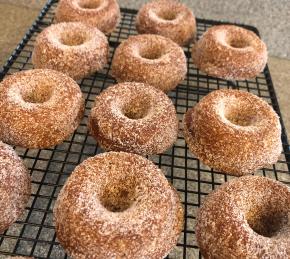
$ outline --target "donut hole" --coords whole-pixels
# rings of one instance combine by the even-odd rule
[[[150,109],[150,101],[148,101],[148,97],[140,95],[138,98],[134,98],[128,103],[123,107],[123,115],[130,119],[135,120],[141,119],[145,117],[148,113]]]
[[[172,21],[176,19],[177,17],[177,13],[172,10],[163,10],[159,12],[158,11],[157,16],[160,18],[167,21]]]
[[[245,127],[250,126],[254,126],[257,122],[257,116],[256,112],[250,107],[252,106],[247,103],[239,102],[238,100],[234,100],[229,102],[224,102],[228,104],[226,104],[224,110],[224,115],[227,120],[233,124],[239,126]]]
[[[84,9],[98,9],[96,8],[100,7],[101,3],[101,0],[82,0],[79,4],[80,7]]]
[[[241,38],[234,38],[230,39],[228,43],[232,48],[236,48],[240,49],[242,48],[246,48],[250,46],[249,42],[245,39]]]
[[[272,237],[277,235],[288,223],[288,215],[286,211],[277,210],[277,208],[269,208],[269,206],[265,206],[265,209],[255,210],[255,212],[250,212],[246,217],[249,225],[256,233],[265,237]]]
[[[52,86],[44,82],[42,82],[42,83],[34,85],[34,86],[27,89],[26,88],[24,92],[22,92],[22,97],[25,102],[30,103],[43,103],[47,101],[51,98],[53,91],[53,90]]]
[[[64,45],[69,46],[77,46],[81,45],[86,42],[86,38],[87,38],[84,32],[78,31],[66,31],[64,32],[63,32],[60,38],[60,42]]]
[[[145,59],[153,60],[161,58],[163,56],[164,52],[161,47],[157,46],[154,47],[152,46],[148,47],[144,47],[141,49],[140,50],[140,56]]]
[[[135,179],[120,179],[119,182],[116,178],[114,181],[106,185],[103,190],[100,200],[101,204],[109,211],[114,212],[122,212],[130,208],[134,202],[136,197],[136,190],[135,188],[136,184],[134,180]]]

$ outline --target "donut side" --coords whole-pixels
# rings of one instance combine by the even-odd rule
[[[31,179],[28,171],[21,160],[13,149],[13,148],[7,145],[0,141],[0,177],[1,181],[0,188],[0,194],[1,198],[0,201],[0,234],[4,231],[21,216],[28,202],[31,192]]]

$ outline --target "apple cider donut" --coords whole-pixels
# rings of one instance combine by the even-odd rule
[[[35,45],[32,56],[32,62],[35,68],[48,69],[53,69],[64,73],[76,80],[80,79],[102,69],[107,62],[109,49],[108,42],[105,35],[96,28],[80,23],[61,23],[57,24],[54,24],[46,28],[37,36]]]
[[[145,4],[139,11],[136,18],[136,26],[138,33],[154,34],[158,34],[163,36],[169,38],[181,46],[189,44],[193,40],[195,36],[196,30],[196,23],[195,18],[191,10],[183,4],[175,0],[156,0]]]
[[[201,253],[205,259],[214,258],[225,258],[232,259],[243,258],[247,259],[260,258],[289,258],[290,252],[290,223],[289,219],[290,211],[290,188],[286,185],[266,177],[258,176],[244,176],[232,180],[222,185],[206,197],[198,213],[196,228],[196,237]]]
[[[149,84],[164,91],[173,90],[185,77],[187,70],[186,58],[182,48],[168,38],[159,35],[147,34],[142,34],[144,35],[131,36],[126,40],[122,42],[116,50],[112,63],[112,75],[116,78],[118,82],[135,82],[141,82]]]
[[[217,26],[214,26],[207,30],[199,41],[195,45],[192,50],[192,57],[193,61],[201,71],[213,76],[229,80],[240,80],[252,78],[264,70],[267,60],[267,49],[265,43],[253,32],[237,26],[229,25],[221,25]]]
[[[119,22],[120,18],[120,9],[118,4],[116,0],[60,0],[57,7],[55,16],[56,22],[81,22],[96,27],[101,31],[105,33],[109,33],[113,31]]]
[[[21,160],[13,149],[13,148],[5,144],[0,141],[0,180],[1,178],[0,187],[0,233],[2,233],[13,223],[19,218],[24,211],[26,205],[29,199],[31,192],[31,181],[30,176],[28,171]]]
[[[78,166],[67,180],[59,195],[55,205],[53,213],[57,237],[60,243],[71,257],[81,259],[93,259],[124,258],[129,259],[144,258],[164,258],[176,244],[183,227],[183,209],[177,191],[169,184],[162,171],[150,161],[138,155],[121,152],[107,152],[87,159]]]
[[[0,139],[5,142],[12,145],[16,145],[28,148],[45,148],[54,146],[60,143],[76,129],[83,115],[84,109],[84,102],[81,91],[77,83],[69,77],[59,72],[52,70],[34,69],[36,70],[23,71],[15,73],[5,78],[0,85]]]
[[[276,162],[282,150],[281,135],[281,127],[278,116],[271,106],[262,99],[248,92],[236,90],[228,90],[227,89],[214,91],[207,95],[197,104],[193,108],[188,110],[184,117],[184,137],[188,145],[191,152],[207,165],[223,172],[238,176],[251,173],[258,169]]]
[[[121,83],[110,87],[101,93],[96,99],[95,104],[91,111],[89,118],[89,128],[90,132],[104,150],[125,151],[145,155],[161,153],[171,147],[177,138],[178,130],[178,120],[174,106],[171,100],[161,91],[149,85],[133,82]]]

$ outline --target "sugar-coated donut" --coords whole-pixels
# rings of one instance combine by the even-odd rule
[[[228,259],[241,258],[249,259],[256,258],[289,258],[290,252],[290,223],[289,219],[290,211],[290,188],[284,184],[268,178],[260,176],[243,176],[224,184],[206,197],[200,209],[197,217],[196,234],[197,241],[201,252],[205,259],[214,258],[230,258]]]
[[[209,94],[185,114],[184,119],[184,137],[192,153],[208,166],[226,173],[239,176],[250,173],[264,166],[272,164],[276,162],[282,150],[281,135],[281,127],[278,116],[270,105],[260,98],[250,93],[237,90],[225,90],[217,90]]]
[[[119,22],[121,14],[119,6],[116,0],[60,0],[57,7],[55,15],[56,22],[81,22],[96,27],[101,31],[105,33],[109,33],[113,31]]]
[[[253,32],[237,26],[229,25],[221,25],[217,26],[213,26],[204,33],[202,37],[192,49],[192,57],[193,61],[201,71],[213,76],[229,80],[241,80],[255,77],[258,74],[263,71],[267,61],[267,49],[265,43]]]
[[[42,31],[37,37],[32,56],[32,62],[35,68],[45,69],[53,69],[64,73],[77,80],[89,75],[103,68],[103,66],[107,63],[109,47],[106,36],[96,28],[80,23],[60,23],[58,24],[53,24]]]
[[[149,84],[164,91],[168,91],[174,89],[185,77],[187,70],[186,57],[181,47],[168,38],[162,36],[150,34],[142,34],[144,35],[131,36],[119,45],[115,52],[112,63],[112,75],[116,78],[118,82],[126,82],[130,81],[141,82]]]
[[[15,73],[5,78],[0,85],[0,139],[3,141],[12,145],[17,145],[28,148],[44,148],[53,146],[60,143],[76,129],[83,115],[84,109],[84,102],[80,88],[74,80],[64,74],[53,70],[39,69],[24,71]]]
[[[0,234],[4,231],[21,216],[29,199],[31,192],[31,180],[28,171],[21,160],[13,149],[13,148],[5,144],[0,141],[0,198]]]
[[[150,161],[138,155],[121,152],[110,152],[101,154],[86,160],[77,167],[66,182],[59,195],[54,208],[54,216],[57,238],[68,254],[74,258],[82,259],[93,258],[103,259],[112,258],[124,258],[128,259],[143,258],[164,258],[176,243],[183,227],[183,209],[177,191],[168,183],[161,170]]]
[[[147,84],[132,82],[122,83],[110,87],[97,96],[89,118],[89,128],[92,135],[105,150],[124,151],[145,155],[161,153],[173,145],[177,137],[178,131],[178,120],[174,106],[172,102],[165,93]]]
[[[142,6],[137,15],[136,20],[136,26],[138,33],[157,34],[161,35],[165,37],[169,38],[178,44],[183,46],[190,43],[194,39],[196,31],[196,23],[195,18],[191,10],[183,4],[175,0],[154,0]]]

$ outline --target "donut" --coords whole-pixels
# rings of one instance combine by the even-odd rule
[[[0,141],[0,180],[1,178],[0,187],[0,229],[0,233],[2,233],[13,223],[21,216],[28,202],[31,192],[31,180],[28,171],[21,160],[13,149],[13,148],[4,143]]]
[[[143,33],[150,34],[158,34],[171,39],[173,41],[182,46],[188,44],[193,41],[196,33],[196,23],[195,18],[191,10],[183,4],[175,0],[159,0],[155,1],[152,1],[142,6],[137,15],[136,20],[136,26],[138,33],[143,34]]]
[[[143,155],[156,154],[161,153],[171,147],[177,138],[178,132],[178,120],[174,106],[171,100],[161,91],[149,85],[135,82],[129,82],[115,85],[108,88],[96,97],[95,103],[90,113],[88,127],[91,134],[97,141],[102,148],[106,150],[122,151],[136,153]]]
[[[101,31],[105,33],[111,33],[115,28],[119,22],[121,14],[119,6],[116,0],[60,0],[60,1],[56,10],[55,17],[56,22],[80,22],[97,27]]]
[[[118,82],[126,82],[131,81],[147,83],[166,92],[166,91],[173,90],[185,77],[187,70],[187,63],[185,55],[181,47],[169,39],[162,36],[156,35],[142,34],[144,35],[131,36],[117,47],[112,63],[112,75],[116,78]]]
[[[80,23],[60,23],[58,24],[54,24],[46,28],[37,36],[32,56],[32,62],[35,68],[44,69],[53,69],[64,73],[76,80],[80,79],[102,69],[107,62],[108,58],[109,45],[105,35],[96,28]]]
[[[196,237],[201,252],[205,259],[210,258],[279,258],[289,258],[290,250],[290,227],[289,223],[290,207],[290,188],[284,184],[268,178],[260,176],[244,176],[227,182],[211,193],[206,197],[198,213],[196,227]]]
[[[5,78],[0,85],[0,140],[12,145],[22,146],[28,148],[45,148],[54,146],[60,143],[72,133],[78,126],[83,116],[84,110],[84,102],[80,88],[74,80],[67,76],[59,72],[45,69],[34,69],[36,70],[21,71]]]
[[[219,25],[212,27],[206,31],[198,42],[192,47],[192,57],[193,61],[200,70],[211,76],[217,77],[228,80],[242,80],[252,78],[264,70],[267,60],[267,49],[265,43],[253,32],[237,26],[229,25]]]
[[[244,91],[223,89],[214,91],[206,96],[197,104],[186,112],[183,122],[184,128],[184,137],[188,145],[191,152],[205,164],[215,169],[228,174],[239,176],[251,173],[258,169],[276,162],[282,150],[281,135],[281,127],[278,116],[269,104],[260,98],[250,93]]]
[[[124,258],[128,259],[143,258],[164,258],[176,243],[183,227],[183,209],[177,191],[169,184],[161,170],[150,161],[138,155],[122,152],[107,152],[85,160],[79,165],[68,179],[58,196],[53,212],[57,238],[68,254],[74,258],[82,259],[89,258],[105,259],[110,258]]]

